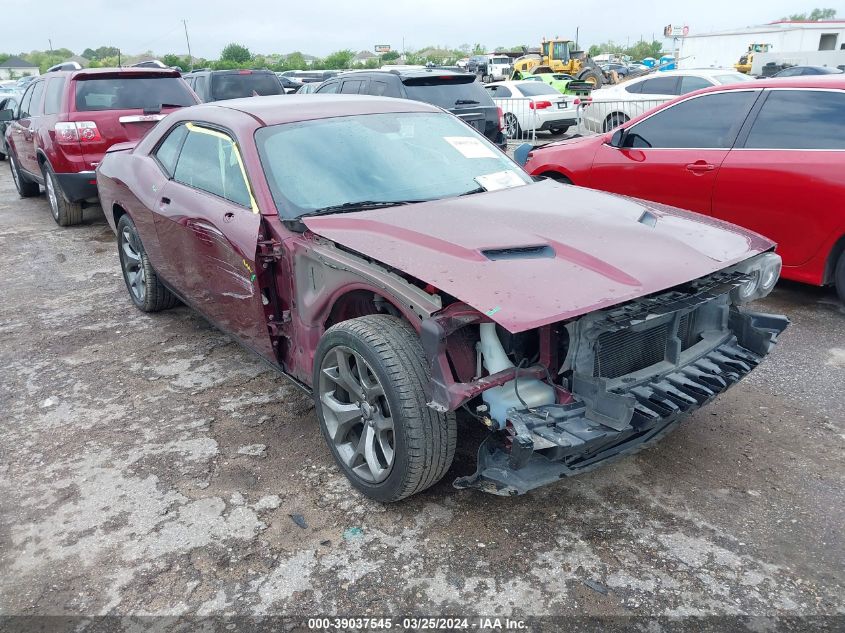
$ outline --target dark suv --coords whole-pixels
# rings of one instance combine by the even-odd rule
[[[255,96],[261,96],[286,94],[276,74],[269,70],[221,70],[217,71],[203,70],[185,74],[184,78],[203,102],[209,102]]]
[[[30,83],[15,110],[6,109],[0,112],[0,121],[11,121],[6,130],[5,137],[12,176],[21,197],[38,196],[40,184],[45,187],[53,216],[60,226],[80,223],[85,203],[96,201],[97,191],[94,171],[108,149],[116,143],[138,140],[165,115],[177,108],[197,104],[197,99],[177,71],[146,68],[125,69],[93,69],[50,72],[38,77]]]
[[[503,149],[506,145],[506,138],[503,132],[503,114],[473,74],[433,68],[427,69],[377,71],[358,71],[345,73],[324,82],[315,92],[322,94],[331,93],[360,94],[410,99],[436,105],[452,113],[483,134],[491,141]]]

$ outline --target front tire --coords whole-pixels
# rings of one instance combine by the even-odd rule
[[[389,315],[369,315],[337,324],[325,332],[315,354],[313,383],[316,412],[323,435],[336,461],[353,486],[369,498],[383,502],[393,502],[422,491],[440,480],[450,467],[454,456],[457,432],[454,413],[439,414],[426,405],[425,387],[430,375],[418,335],[407,322]]]
[[[38,183],[27,180],[20,171],[17,161],[14,156],[10,154],[9,157],[9,162],[10,168],[17,191],[22,198],[37,196],[40,192],[40,189]]]
[[[845,305],[845,251],[840,256],[834,272],[834,278],[835,286],[841,302]]]
[[[64,227],[69,226],[76,225],[82,222],[83,214],[83,207],[81,203],[74,203],[67,200],[53,171],[49,165],[45,164],[43,168],[43,173],[46,193],[51,210],[52,215],[57,224]]]
[[[550,133],[553,135],[561,135],[563,134],[568,130],[570,126],[562,126],[560,127],[555,127],[550,129]]]
[[[137,308],[144,312],[156,312],[173,307],[178,303],[178,299],[164,286],[150,263],[134,224],[129,215],[123,215],[120,219],[117,226],[117,237],[118,249],[124,280],[131,299]]]

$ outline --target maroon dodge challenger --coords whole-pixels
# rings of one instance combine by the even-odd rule
[[[770,240],[736,226],[666,206],[547,181],[536,182],[469,125],[435,107],[414,101],[346,95],[253,98],[189,107],[169,115],[137,143],[113,146],[97,170],[98,191],[108,220],[116,232],[120,261],[131,301],[142,311],[159,311],[184,301],[313,396],[321,429],[332,454],[352,484],[370,498],[392,502],[430,487],[449,470],[456,446],[456,410],[461,409],[489,430],[479,449],[477,471],[454,484],[509,496],[586,470],[659,440],[689,414],[742,378],[764,358],[788,323],[785,317],[748,311],[741,306],[771,292],[782,266]]]

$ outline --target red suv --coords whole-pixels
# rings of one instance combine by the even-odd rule
[[[843,74],[811,77],[763,80],[707,89],[685,95],[628,122],[608,133],[563,141],[530,152],[525,168],[530,174],[548,176],[564,182],[642,198],[696,211],[752,229],[776,242],[783,261],[782,277],[819,286],[834,283],[845,302],[845,88]]]
[[[32,81],[23,95],[16,111],[3,110],[0,119],[12,121],[6,132],[10,167],[19,194],[23,197],[39,195],[39,184],[45,187],[54,219],[61,227],[81,222],[84,205],[97,199],[95,170],[108,148],[116,143],[137,140],[170,111],[199,102],[178,71],[159,69],[127,69],[93,69],[51,72]]]

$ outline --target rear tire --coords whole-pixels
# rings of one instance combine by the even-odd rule
[[[17,191],[22,198],[32,197],[37,196],[40,192],[39,184],[25,179],[19,168],[16,160],[13,155],[9,154],[9,162],[10,168]]]
[[[550,128],[550,133],[553,135],[560,135],[564,134],[568,130],[570,126],[560,126],[562,127],[558,127]]]
[[[134,224],[130,217],[125,214],[120,218],[117,227],[117,241],[121,267],[126,285],[130,298],[137,308],[144,312],[155,312],[174,307],[178,302],[177,298],[159,279],[148,258]]]
[[[517,139],[522,135],[522,131],[517,118],[513,113],[506,113],[504,119],[505,127],[504,131],[505,135],[508,139]]]
[[[603,126],[603,132],[608,132],[625,123],[631,119],[628,116],[622,113],[611,113],[605,120]]]
[[[834,274],[834,283],[841,302],[845,305],[845,251],[840,255]]]
[[[455,413],[438,413],[426,405],[425,387],[430,378],[428,366],[417,334],[408,323],[396,317],[378,314],[356,318],[334,325],[325,332],[315,353],[313,383],[315,407],[322,433],[337,463],[352,485],[367,497],[382,502],[397,501],[430,487],[445,475],[453,461],[457,435]]]
[[[52,215],[57,224],[64,227],[78,224],[82,221],[83,215],[83,207],[81,203],[69,202],[65,196],[52,169],[46,162],[42,169],[45,183],[45,188]]]

